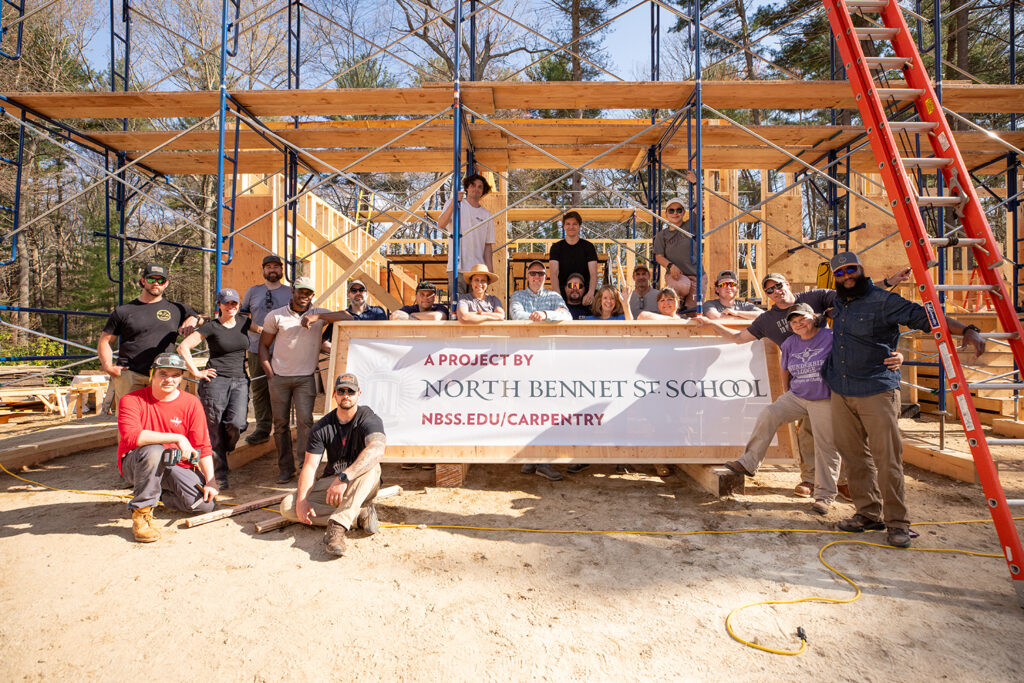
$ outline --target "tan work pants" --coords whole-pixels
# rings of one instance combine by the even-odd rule
[[[339,506],[335,507],[326,503],[326,490],[335,481],[336,477],[323,477],[315,483],[307,497],[316,515],[310,519],[315,526],[326,526],[329,519],[338,522],[347,530],[351,529],[362,507],[375,497],[379,488],[381,473],[380,465],[377,465],[369,471],[349,482]],[[296,512],[297,491],[285,497],[280,504],[280,514],[291,521],[299,521]]]

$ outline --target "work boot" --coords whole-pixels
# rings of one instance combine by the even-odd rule
[[[379,522],[377,512],[373,503],[361,508],[357,520],[357,526],[365,531],[369,534],[376,534],[379,530]]]
[[[343,556],[346,550],[346,545],[345,541],[346,531],[345,527],[339,523],[333,520],[329,520],[324,537],[324,546],[326,551],[331,554],[338,556]]]
[[[266,432],[256,431],[245,438],[246,442],[251,445],[258,445],[267,442],[270,438],[270,433]]]
[[[724,467],[735,473],[744,475],[746,477],[753,477],[756,475],[745,468],[739,460],[734,460],[723,463]]]
[[[563,479],[563,475],[552,466],[549,464],[536,464],[533,472],[551,481],[559,481]]]
[[[573,474],[581,472],[585,470],[590,467],[590,464],[584,463],[578,463],[574,464],[570,464],[567,468],[567,472]]]
[[[911,545],[911,540],[907,529],[896,527],[887,529],[887,544],[894,547],[903,548],[909,548]]]
[[[132,529],[135,540],[139,542],[146,543],[157,541],[161,535],[158,529],[153,526],[153,522],[152,507],[145,507],[132,510]]]
[[[840,531],[856,533],[886,529],[885,523],[879,520],[874,520],[856,512],[851,518],[840,521],[837,525]]]

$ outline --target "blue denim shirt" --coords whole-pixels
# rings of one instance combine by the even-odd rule
[[[900,325],[924,331],[931,331],[925,307],[871,284],[865,296],[850,300],[836,297],[833,310],[833,344],[831,353],[822,369],[823,378],[834,393],[846,396],[868,396],[900,388],[900,374],[898,370],[889,370],[884,365],[884,360],[897,349]]]

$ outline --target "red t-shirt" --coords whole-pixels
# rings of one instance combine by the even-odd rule
[[[118,456],[118,466],[121,471],[121,458],[128,452],[138,447],[138,435],[144,430],[186,435],[190,443],[204,457],[213,455],[204,409],[198,397],[181,390],[175,399],[168,401],[157,401],[148,386],[125,395],[118,404],[118,429],[119,433]],[[186,460],[178,464],[186,468],[191,466]],[[165,448],[177,446],[175,444],[164,444]]]

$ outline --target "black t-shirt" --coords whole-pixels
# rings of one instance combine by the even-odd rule
[[[382,419],[366,406],[358,406],[355,415],[352,420],[344,424],[339,421],[336,410],[331,411],[314,424],[308,438],[307,452],[317,455],[327,452],[328,463],[323,476],[336,476],[355,461],[366,445],[366,436],[375,433],[384,433]]]
[[[574,320],[583,320],[593,315],[591,307],[580,304],[572,304],[567,302],[566,305],[571,315]]]
[[[434,303],[429,312],[439,312],[443,314],[443,320],[450,320],[450,313],[448,308],[442,304]],[[421,312],[418,304],[412,304],[407,306],[403,306],[400,310],[410,315]]]
[[[246,317],[238,317],[233,328],[226,328],[217,318],[207,322],[198,328],[198,332],[206,339],[210,351],[208,363],[206,367],[216,369],[218,377],[241,378],[246,377],[246,353],[249,343],[247,333],[252,321]]]
[[[792,309],[778,309],[774,304],[770,309],[754,319],[747,329],[755,338],[760,339],[766,337],[781,347],[782,342],[793,334],[788,325],[786,316]],[[796,303],[807,303],[815,313],[820,315],[833,306],[836,294],[835,290],[827,289],[817,289],[795,294]]]
[[[163,300],[147,304],[137,299],[115,308],[102,331],[119,337],[118,360],[132,371],[142,374],[148,374],[154,359],[162,353],[173,351],[178,335],[178,330],[186,318],[197,315],[193,309],[184,304]]]
[[[551,245],[548,261],[558,261],[558,293],[565,298],[565,287],[568,277],[576,272],[584,278],[584,292],[589,291],[590,283],[590,277],[589,262],[598,260],[596,249],[592,243],[585,239],[580,239],[575,245],[569,245],[564,239]]]

